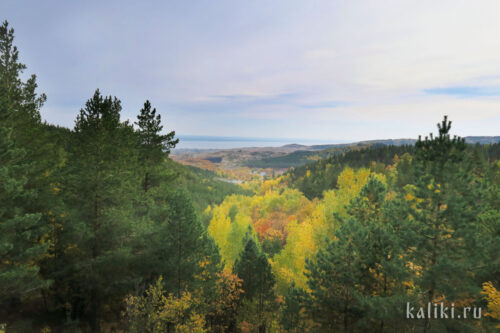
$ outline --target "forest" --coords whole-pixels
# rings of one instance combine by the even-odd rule
[[[334,332],[495,332],[500,324],[500,144],[472,145],[452,134],[451,121],[446,117],[438,124],[437,133],[419,138],[414,145],[371,147],[327,155],[275,177],[233,184],[218,180],[216,173],[178,164],[168,157],[178,142],[174,131],[164,133],[165,121],[147,100],[134,122],[121,119],[121,101],[96,89],[76,115],[73,129],[47,124],[39,113],[47,97],[38,91],[36,75],[27,76],[14,41],[14,31],[6,21],[0,26],[0,332],[129,332],[133,333]],[[416,308],[433,304],[471,310],[468,318],[438,319],[407,312],[407,303]]]

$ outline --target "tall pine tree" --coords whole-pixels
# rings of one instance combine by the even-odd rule
[[[72,318],[89,322],[92,331],[99,332],[100,317],[106,314],[102,305],[107,304],[110,311],[116,312],[116,307],[122,299],[132,280],[132,275],[128,268],[131,253],[130,242],[132,238],[133,207],[132,203],[140,188],[139,179],[134,173],[137,158],[136,139],[132,126],[120,120],[121,105],[119,100],[110,96],[104,98],[97,89],[94,96],[87,101],[85,108],[81,110],[76,121],[72,140],[69,160],[63,184],[63,190],[68,208],[68,223],[64,238],[67,248],[63,259],[67,264],[62,274],[66,274],[64,279],[69,285],[68,301],[72,307]]]
[[[271,268],[266,255],[257,246],[253,238],[248,233],[244,240],[245,245],[240,257],[236,261],[233,268],[233,272],[243,280],[242,285],[244,292],[242,299],[242,306],[241,311],[244,315],[242,319],[247,320],[258,328],[259,333],[265,333],[270,320],[269,317],[275,309],[274,296],[275,278],[272,273]]]
[[[36,79],[33,75],[26,81],[21,80],[21,75],[27,66],[19,62],[19,52],[14,43],[14,31],[5,20],[0,27],[0,176],[0,201],[0,256],[3,260],[0,264],[0,304],[3,313],[21,314],[19,301],[23,297],[23,303],[28,304],[27,294],[33,295],[33,291],[40,291],[42,286],[48,285],[48,281],[44,281],[39,274],[40,259],[46,254],[49,243],[44,235],[47,231],[43,213],[48,211],[48,206],[43,207],[50,192],[47,171],[47,163],[54,155],[41,158],[44,151],[43,142],[44,137],[41,133],[39,109],[45,100],[45,96],[36,94]]]
[[[169,154],[171,149],[174,148],[179,141],[179,139],[175,139],[175,132],[172,131],[164,135],[161,134],[163,127],[161,123],[161,115],[156,113],[156,108],[151,109],[151,104],[148,100],[144,103],[144,107],[140,110],[140,114],[137,116],[138,120],[135,124],[140,128],[138,130],[140,146],[140,163],[143,170],[144,177],[142,182],[144,192],[147,192],[154,182],[153,176],[155,167],[162,162]]]
[[[22,163],[25,152],[21,149],[16,147],[10,137],[12,131],[0,124],[0,255],[1,259],[0,264],[0,317],[9,320],[9,315],[16,314],[19,308],[22,299],[47,285],[48,281],[43,281],[39,275],[38,259],[47,252],[48,243],[39,242],[46,230],[40,222],[41,214],[29,212],[25,207],[25,202],[36,198],[36,191],[26,189],[27,178],[26,173],[27,166]]]
[[[414,249],[411,253],[410,261],[419,268],[417,283],[421,291],[426,296],[421,299],[425,304],[435,302],[439,299],[448,304],[461,301],[463,305],[471,305],[469,300],[479,297],[480,285],[474,281],[482,266],[478,264],[483,256],[483,247],[479,238],[481,225],[479,214],[483,202],[478,180],[472,171],[473,166],[466,152],[465,139],[457,137],[450,138],[451,123],[446,116],[438,127],[438,136],[431,135],[423,140],[420,137],[416,144],[413,163],[416,182],[414,187],[410,188],[407,198],[410,206],[410,216],[412,223]],[[452,321],[443,321],[435,322],[427,318],[424,328],[426,332],[446,329],[440,325],[450,328],[459,325]]]
[[[369,330],[375,332],[402,330],[401,320],[404,316],[401,312],[403,300],[408,300],[405,284],[410,278],[404,255],[406,250],[404,242],[407,222],[405,216],[406,210],[397,202],[386,200],[387,187],[378,177],[372,174],[358,196],[353,199],[347,208],[348,218],[340,218],[340,225],[326,249],[320,249],[314,259],[307,262],[307,272],[310,295],[305,304],[311,317],[320,324],[321,330],[327,332],[337,330],[346,332],[357,331],[361,332]]]

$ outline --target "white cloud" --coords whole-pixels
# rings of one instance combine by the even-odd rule
[[[131,117],[147,97],[161,110],[184,119],[174,119],[177,132],[196,134],[220,134],[246,133],[250,136],[273,136],[294,137],[294,132],[306,137],[329,138],[335,128],[334,139],[397,137],[407,133],[412,136],[435,124],[443,114],[448,114],[463,134],[499,135],[500,100],[494,96],[467,98],[423,93],[427,89],[461,86],[500,87],[500,26],[498,1],[265,1],[247,2],[221,1],[201,1],[194,4],[158,2],[146,5],[125,2],[80,4],[77,9],[64,2],[52,4],[57,10],[32,3],[33,12],[41,11],[41,15],[23,18],[16,14],[14,6],[9,8],[28,52],[27,63],[33,62],[41,81],[41,90],[47,91],[51,110],[62,110],[57,93],[76,102],[90,96],[94,88],[101,87],[104,93],[116,94],[129,107],[124,114]],[[253,96],[259,103],[233,99],[221,101],[220,96]],[[72,126],[52,111],[46,115],[52,120]],[[293,96],[276,103],[272,96]],[[203,117],[203,125],[195,123],[202,113],[211,115]],[[27,48],[30,39],[42,48]],[[278,119],[286,120],[286,126],[279,127]],[[327,105],[333,101],[340,104],[333,107]],[[326,105],[313,108],[307,105]]]

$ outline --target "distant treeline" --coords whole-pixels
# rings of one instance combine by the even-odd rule
[[[405,154],[413,155],[415,149],[415,145],[402,145],[398,146],[390,145],[376,144],[376,145],[358,150],[349,150],[344,153],[338,153],[332,156],[294,168],[287,173],[289,175],[290,185],[298,189],[309,198],[320,197],[325,190],[336,188],[337,184],[337,179],[339,175],[345,167],[350,167],[355,168],[366,167],[376,172],[383,173],[386,166],[394,163],[395,157],[401,157]],[[474,154],[478,161],[492,162],[500,159],[500,143],[484,144],[467,145],[467,150],[470,154]],[[312,175],[306,178],[306,174]]]
[[[347,153],[352,151],[369,150],[368,148],[381,149],[388,146],[403,147],[408,150],[415,144],[416,140],[410,139],[401,139],[397,140],[380,140],[364,141],[353,144],[319,145],[311,146],[311,150],[301,150],[286,154],[282,156],[274,157],[267,157],[246,161],[245,166],[256,168],[263,168],[286,169],[292,167],[296,168],[320,159],[326,159]],[[498,144],[500,141],[500,137],[466,137],[466,143],[473,145],[479,144],[487,146]],[[369,153],[371,157],[378,153]],[[347,158],[350,159],[349,155]]]
[[[253,168],[262,168],[285,169],[292,167],[296,167],[301,166],[308,163],[316,159],[327,158],[341,153],[348,148],[331,148],[323,150],[315,151],[297,151],[280,156],[276,157],[268,157],[246,161],[243,165]]]

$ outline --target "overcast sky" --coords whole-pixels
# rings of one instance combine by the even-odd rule
[[[461,135],[500,135],[500,1],[404,1],[400,0],[388,1],[221,1],[45,1],[1,0],[0,19],[7,19],[14,30],[22,61],[28,66],[27,73],[37,73],[40,91],[47,93],[48,99],[41,116],[49,122],[72,127],[78,111],[98,87],[104,94],[117,96],[123,103],[123,118],[134,119],[145,100],[149,99],[166,120],[168,129],[175,129],[178,134],[336,140],[352,140],[415,137],[433,131],[445,113],[453,121],[452,132]]]

